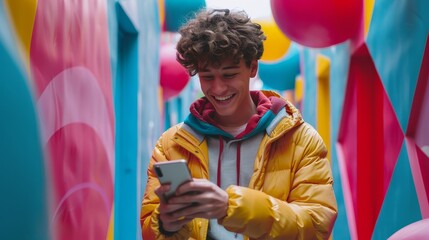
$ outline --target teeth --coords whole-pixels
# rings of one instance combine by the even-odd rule
[[[214,97],[215,99],[220,101],[224,101],[231,98],[233,95],[227,95],[229,96],[221,97],[215,97],[217,96]]]

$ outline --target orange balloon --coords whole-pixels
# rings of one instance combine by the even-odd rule
[[[263,31],[267,38],[264,42],[264,52],[261,58],[262,61],[273,61],[279,59],[285,55],[290,46],[291,42],[283,33],[277,25],[273,19],[263,19],[259,20],[255,20],[256,23],[260,24]]]

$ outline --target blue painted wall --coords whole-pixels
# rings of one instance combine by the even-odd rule
[[[160,109],[158,92],[159,80],[159,53],[160,27],[157,1],[146,0],[120,1],[109,0],[109,13],[110,43],[113,82],[115,102],[116,159],[115,174],[115,204],[114,239],[141,239],[141,231],[139,219],[141,203],[146,182],[146,171],[152,150],[161,132]]]

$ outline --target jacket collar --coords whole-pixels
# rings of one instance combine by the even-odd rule
[[[271,137],[275,137],[275,135],[282,133],[303,122],[301,115],[298,110],[290,103],[281,97],[276,93],[272,91],[251,91],[252,99],[259,104],[257,107],[258,113],[251,118],[245,131],[237,137],[243,139],[248,138],[262,131],[266,131],[267,135]],[[235,138],[210,122],[213,122],[210,116],[211,108],[211,104],[207,104],[207,99],[201,98],[193,103],[191,106],[191,112],[186,119],[182,127],[185,130],[195,136],[200,144],[204,139],[204,135],[220,135],[230,139]],[[282,121],[281,127],[277,128]]]

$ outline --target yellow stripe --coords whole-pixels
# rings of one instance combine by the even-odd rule
[[[111,215],[109,223],[109,227],[108,232],[106,239],[107,240],[113,240],[114,238],[114,207],[112,207]]]
[[[165,9],[164,0],[158,0],[158,4],[159,20],[161,29],[163,28],[165,19]]]
[[[317,129],[329,150],[330,144],[330,83],[329,85],[330,77],[330,62],[329,58],[319,54],[316,58],[316,62],[317,86]],[[328,151],[328,159],[332,159],[330,157],[330,151]]]
[[[374,0],[364,0],[364,19],[365,35],[365,39],[368,33],[372,16],[374,5]]]
[[[303,78],[300,74],[296,79],[295,84],[295,103],[298,103],[302,101],[303,93]]]
[[[30,56],[30,48],[33,29],[37,7],[38,0],[5,0],[6,6],[10,14],[12,23],[16,31],[18,37],[22,45],[23,50],[24,50],[26,66],[29,66]]]

